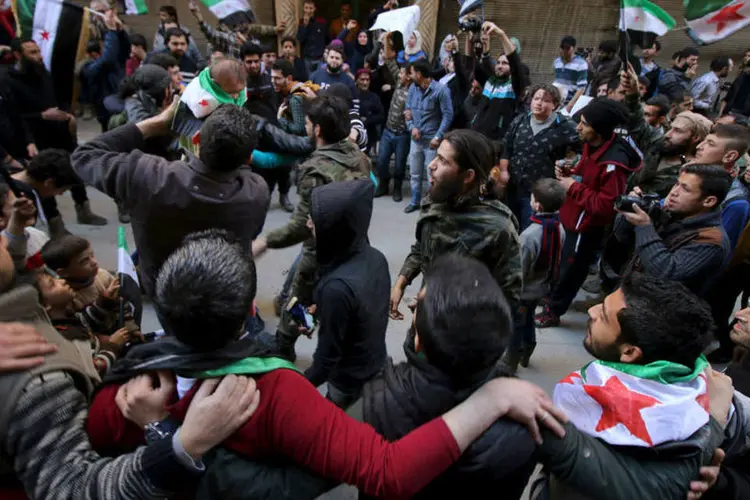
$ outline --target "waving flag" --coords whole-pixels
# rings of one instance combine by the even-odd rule
[[[246,0],[201,0],[217,18],[221,20],[237,12],[252,11],[249,2]]]
[[[638,32],[653,33],[658,36],[662,36],[675,27],[676,21],[669,14],[656,4],[647,0],[623,0],[622,4],[620,20],[620,30],[625,31],[630,30]]]
[[[563,410],[578,429],[613,445],[651,447],[670,441],[684,441],[709,421],[709,401],[704,371],[709,363],[701,356],[693,369],[671,362],[657,362],[646,365],[639,365],[594,361],[560,381],[554,388],[553,403]]]
[[[73,102],[75,85],[75,65],[86,56],[86,47],[89,37],[89,17],[82,7],[59,0],[12,0],[11,6],[18,23],[18,37],[30,37],[39,45],[45,66],[50,72],[55,83],[56,96],[60,104],[64,106]]]
[[[147,5],[146,0],[124,0],[124,11],[126,15],[144,15],[148,13],[148,9]]]
[[[135,266],[129,251],[124,227],[118,227],[118,265],[117,272],[120,282],[120,295],[122,307],[131,307],[134,319],[136,324],[140,325],[142,310],[142,304],[139,280]],[[120,318],[122,324],[124,318]],[[124,311],[121,310],[121,316]]]
[[[750,0],[685,0],[685,18],[689,29],[688,34],[695,42],[703,45],[713,43],[723,39],[731,35],[750,24]]]

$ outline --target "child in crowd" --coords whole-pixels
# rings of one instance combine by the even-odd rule
[[[36,221],[36,217],[32,217],[27,223],[27,227],[24,228],[24,233],[26,240],[26,257],[27,259],[38,253],[46,242],[49,241],[49,237],[42,231],[33,227]],[[0,182],[0,231],[5,230],[9,224],[13,209],[13,202],[16,198],[11,192],[9,187],[6,183]]]
[[[515,374],[519,363],[524,367],[528,367],[530,357],[536,345],[534,318],[535,310],[540,300],[547,295],[558,280],[562,250],[565,239],[565,231],[559,220],[558,214],[566,195],[565,189],[556,179],[544,178],[533,184],[530,203],[532,211],[531,223],[520,235],[522,249],[523,287],[520,303],[515,315],[514,330],[510,343],[502,358],[503,364]]]
[[[44,263],[69,285],[75,293],[75,303],[76,309],[81,309],[93,303],[110,289],[116,286],[114,276],[106,270],[99,268],[89,241],[82,237],[70,234],[65,234],[46,243],[41,250],[41,256]]]
[[[81,354],[86,363],[91,362],[100,376],[105,375],[120,354],[125,344],[129,341],[138,337],[137,332],[132,332],[126,327],[118,329],[103,341],[94,333],[110,333],[112,329],[107,329],[106,319],[109,314],[118,310],[119,302],[112,289],[99,296],[97,300],[82,310],[77,310],[74,305],[76,293],[64,280],[53,276],[48,272],[40,270],[36,276],[36,286],[40,293],[40,300],[54,326],[63,337],[72,342]]]

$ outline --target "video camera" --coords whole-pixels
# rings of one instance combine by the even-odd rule
[[[475,34],[479,33],[485,20],[483,8],[483,0],[465,0],[461,3],[461,7],[459,12],[458,25],[459,29],[464,32],[471,32]],[[478,13],[474,11],[480,10],[482,11]]]
[[[634,206],[637,206],[646,213],[654,220],[658,219],[662,211],[661,202],[661,198],[658,194],[652,193],[648,193],[641,196],[626,195],[622,195],[616,198],[615,203],[615,209],[622,212],[635,213]]]

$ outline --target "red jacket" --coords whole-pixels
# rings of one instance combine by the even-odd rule
[[[596,150],[592,151],[588,143],[584,144],[582,157],[571,173],[582,177],[581,182],[574,182],[568,191],[564,204],[560,210],[560,219],[566,230],[580,233],[596,227],[604,227],[612,221],[615,215],[614,204],[616,198],[625,192],[628,176],[642,167],[642,159],[640,153],[629,142],[615,134],[611,138]]]
[[[279,369],[256,378],[261,403],[253,416],[234,434],[224,442],[224,446],[251,459],[260,460],[283,456],[319,476],[356,486],[366,495],[389,498],[409,498],[422,489],[460,457],[460,452],[453,436],[442,418],[437,418],[413,431],[398,441],[388,442],[369,425],[354,420],[319,393],[316,388],[299,373],[285,369]],[[103,454],[116,455],[132,451],[144,443],[143,430],[124,418],[114,402],[119,385],[110,385],[101,389],[94,398],[86,425],[93,449]],[[182,422],[198,384],[168,410],[171,416]]]

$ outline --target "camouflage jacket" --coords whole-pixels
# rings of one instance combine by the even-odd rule
[[[432,203],[428,196],[422,203],[421,215],[416,228],[416,241],[412,246],[399,274],[407,278],[409,284],[438,257],[444,254],[454,252],[472,257],[486,264],[510,301],[517,302],[521,295],[523,280],[521,249],[518,232],[518,223],[508,208],[500,202],[492,200],[481,200],[476,194],[461,198],[453,204],[443,203]]]
[[[308,159],[299,166],[299,178],[297,188],[299,200],[295,211],[286,225],[270,232],[266,236],[267,243],[269,248],[285,248],[303,242],[311,248],[315,248],[307,224],[307,219],[311,211],[311,192],[316,187],[333,182],[368,178],[371,170],[371,164],[369,158],[358,149],[356,145],[346,139],[337,143],[317,148]]]

